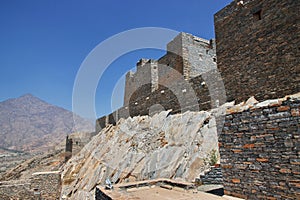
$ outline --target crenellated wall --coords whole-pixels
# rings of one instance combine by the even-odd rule
[[[151,115],[160,111],[172,109],[172,114],[182,112],[189,110],[193,111],[206,110],[218,106],[219,102],[225,102],[225,99],[220,99],[215,95],[212,102],[210,91],[213,89],[217,91],[220,87],[216,84],[219,80],[217,78],[215,41],[213,40],[207,40],[185,33],[181,33],[167,44],[167,53],[158,60],[142,59],[137,63],[137,68],[136,72],[128,72],[126,76],[124,102],[124,106],[109,115],[99,118],[96,123],[96,133],[108,124],[115,124],[121,118],[126,118],[141,115]]]

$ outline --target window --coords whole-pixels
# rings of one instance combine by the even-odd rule
[[[259,10],[253,14],[253,17],[255,21],[258,21],[262,19],[262,10]]]
[[[202,61],[203,59],[203,55],[201,54],[199,54],[199,60]]]

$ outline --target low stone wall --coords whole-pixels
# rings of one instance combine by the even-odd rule
[[[30,187],[30,183],[20,182],[1,182],[0,185],[0,199],[3,200],[19,199],[30,200],[35,199],[35,197],[33,191],[31,191]]]
[[[206,172],[204,175],[200,175],[200,182],[205,185],[210,184],[214,184],[221,185],[223,184],[223,180],[221,168],[219,167],[212,167],[210,171]]]
[[[256,106],[241,112],[237,109],[229,110],[227,114],[223,130],[219,137],[220,152],[225,194],[247,199],[298,199],[300,196],[300,132],[300,99],[295,98],[282,101],[270,101],[266,103],[262,102],[260,107]]]
[[[59,199],[61,190],[61,175],[59,171],[54,171],[52,172],[42,172],[34,173],[32,176],[31,184],[31,188],[35,190],[40,193],[42,199]]]
[[[56,200],[60,198],[61,184],[60,180],[61,180],[59,171],[54,171],[52,172],[44,172],[34,173],[31,178],[32,179],[27,180],[17,181],[0,182],[0,200],[22,199],[26,200],[39,199]]]

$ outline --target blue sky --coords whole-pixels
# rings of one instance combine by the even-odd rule
[[[144,27],[160,27],[172,29],[181,32],[187,32],[207,39],[214,38],[213,14],[230,3],[232,0],[217,0],[213,1],[195,0],[180,1],[162,0],[143,1],[139,0],[109,0],[105,1],[99,0],[80,1],[76,0],[0,0],[0,101],[30,93],[50,103],[72,111],[72,93],[74,81],[78,70],[85,57],[100,43],[111,36],[130,29]],[[110,65],[99,83],[96,95],[96,106],[97,116],[101,116],[111,112],[111,101],[112,91],[120,77],[133,67],[138,60],[143,57],[156,59],[164,55],[163,51],[149,49],[136,51],[122,56]],[[115,97],[115,107],[121,104],[123,99],[121,90],[119,95]]]

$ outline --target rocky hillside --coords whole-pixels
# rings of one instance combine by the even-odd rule
[[[218,161],[217,143],[217,135],[216,120],[213,111],[209,112],[187,112],[183,114],[169,115],[169,111],[165,111],[152,117],[146,116],[129,118],[125,120],[121,119],[116,126],[110,126],[105,128],[97,135],[75,156],[66,164],[63,170],[63,184],[62,195],[68,196],[72,199],[81,199],[92,194],[96,185],[103,184],[108,177],[113,183],[117,183],[149,179],[162,178],[180,179],[192,181],[210,165]]]
[[[21,180],[25,180],[31,177],[32,174],[36,172],[51,171],[55,171],[57,170],[63,165],[64,161],[64,149],[60,149],[58,150],[54,150],[41,154],[36,155],[29,158],[28,158],[19,164],[12,168],[8,170],[4,173],[0,174],[0,181],[10,181]]]
[[[84,131],[90,132],[94,130],[92,123],[77,116],[73,117],[73,113],[62,108],[49,104],[34,96],[28,94],[15,99],[10,99],[0,103],[0,147],[10,149],[26,151],[44,151],[65,137],[65,135],[73,132]],[[74,119],[76,122],[76,130],[74,124]]]

